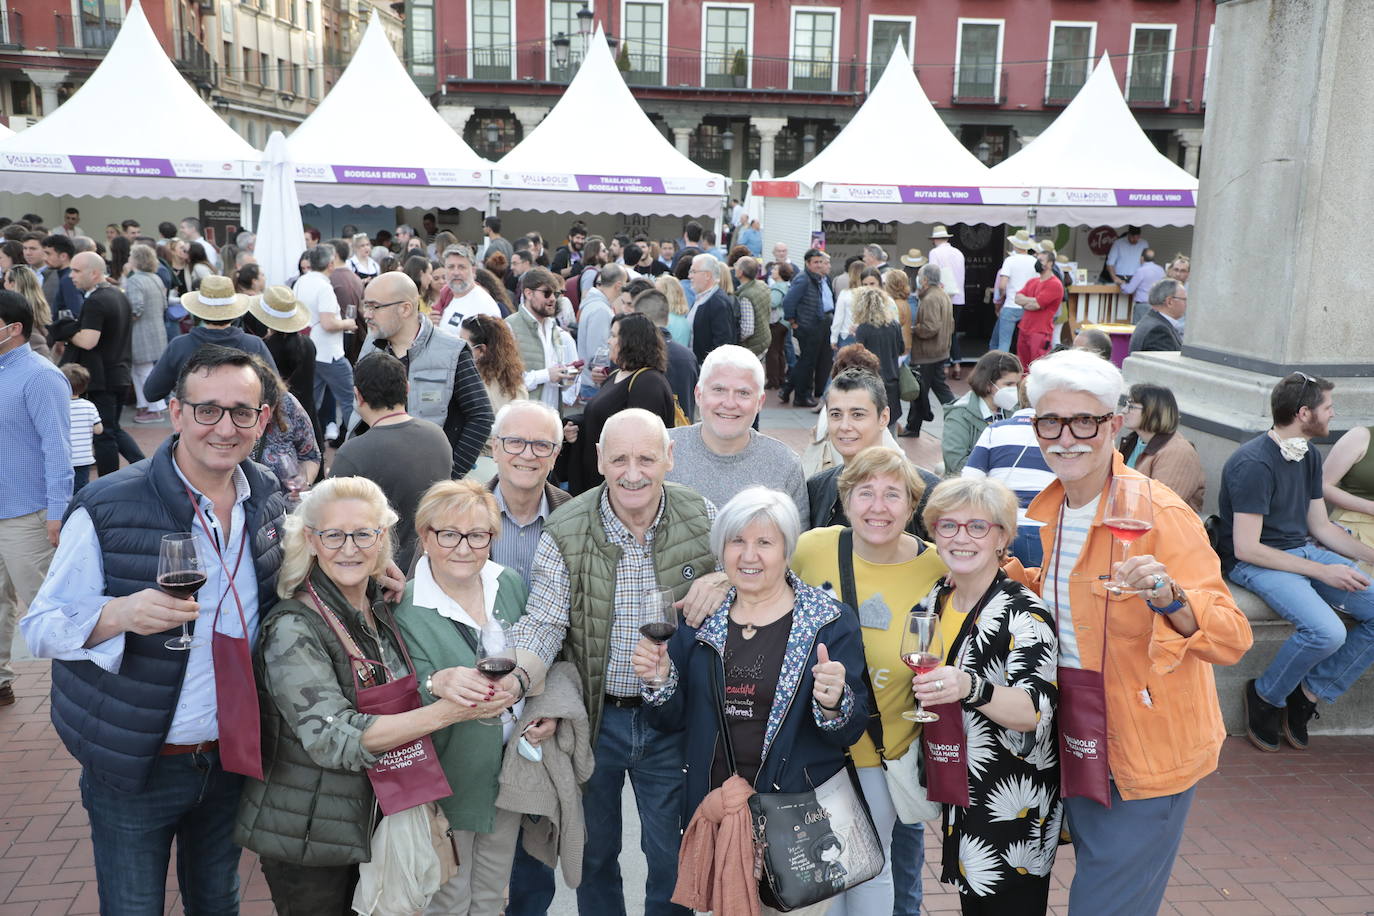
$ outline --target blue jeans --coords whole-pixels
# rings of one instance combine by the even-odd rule
[[[1346,692],[1374,660],[1374,586],[1350,593],[1298,574],[1237,562],[1229,576],[1235,583],[1257,594],[1277,613],[1295,625],[1296,631],[1280,648],[1276,656],[1255,684],[1259,697],[1274,706],[1286,706],[1287,697],[1303,682],[1319,698],[1332,703]],[[1328,565],[1357,566],[1352,560],[1319,546],[1308,544],[1285,553]],[[1333,608],[1339,607],[1358,622],[1349,632]]]
[[[504,912],[505,916],[544,916],[552,903],[556,892],[554,870],[547,866],[524,850],[522,837],[517,842],[509,885],[509,900]]]
[[[583,916],[625,916],[626,912],[619,858],[622,846],[621,802],[626,774],[630,776],[640,817],[641,847],[648,865],[644,916],[690,916],[690,910],[670,902],[676,881],[683,799],[683,770],[685,755],[682,735],[660,733],[649,725],[641,709],[623,709],[606,705],[595,747],[595,772],[584,787],[583,804],[588,841],[584,851],[582,880],[577,892],[579,914]]]
[[[83,487],[89,483],[90,475],[92,469],[95,465],[87,465],[73,468],[74,473],[73,486],[73,496],[75,496]]]
[[[338,415],[338,425],[342,434],[347,431],[353,403],[353,375],[351,366],[346,359],[341,357],[329,363],[315,362],[314,393],[317,408],[321,407],[324,393],[327,387],[334,399],[334,410]],[[320,412],[320,423],[326,426],[335,419]]]
[[[923,824],[906,824],[898,820],[893,828],[890,848],[891,868],[894,891],[894,905],[893,916],[919,916],[923,894],[921,877],[924,861]]]
[[[1017,529],[1017,533],[1012,545],[1012,555],[1019,559],[1025,567],[1030,568],[1041,566],[1043,559],[1043,547],[1040,537],[1041,527],[1033,525],[1020,525]]]
[[[1013,335],[1017,326],[1025,311],[1020,307],[1009,305],[1004,305],[998,317],[992,336],[992,349],[1013,353],[1012,347]]]
[[[218,751],[210,752],[157,757],[146,787],[137,794],[116,791],[91,778],[84,768],[80,778],[81,799],[89,817],[101,912],[115,916],[162,916],[165,909],[165,887],[172,843],[177,846],[177,879],[188,916],[237,916],[239,909],[238,867],[241,851],[231,838],[244,777],[221,770]]]

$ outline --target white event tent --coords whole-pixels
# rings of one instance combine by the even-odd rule
[[[730,187],[726,179],[693,163],[669,142],[639,106],[616,65],[599,27],[590,44],[587,56],[559,101],[535,129],[495,165],[492,184],[500,194],[500,208],[552,212],[591,213],[630,212],[647,215],[718,216]]]
[[[474,152],[417,88],[387,40],[376,11],[347,68],[321,103],[287,138],[287,154],[292,162],[300,201],[307,204],[424,207],[485,207],[489,198],[491,163]]]
[[[805,165],[779,180],[754,184],[755,193],[769,196],[770,219],[786,197],[806,202],[813,212],[813,229],[820,229],[819,220],[878,220],[903,222],[996,223],[1022,219],[1027,205],[1035,203],[1032,188],[999,186],[991,177],[993,173],[958,141],[932,106],[915,75],[904,47],[899,43],[868,98],[836,138]],[[797,205],[781,204],[791,210]]]
[[[1072,225],[1143,224],[1158,226],[1192,226],[1198,180],[1159,152],[1140,127],[1123,96],[1106,53],[1070,104],[1030,145],[991,169],[991,181],[997,185],[1037,188],[1037,212],[1041,222]]]
[[[169,60],[147,20],[138,0],[134,0],[114,41],[98,68],[71,98],[32,127],[0,140],[0,187],[15,193],[109,197],[240,200],[244,171],[258,162],[261,155],[235,132],[199,97]],[[131,111],[131,92],[137,89],[137,110],[153,114],[140,116]]]

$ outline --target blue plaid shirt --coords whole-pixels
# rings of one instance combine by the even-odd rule
[[[0,356],[0,443],[4,443],[6,455],[6,485],[0,489],[0,519],[19,518],[45,509],[47,521],[61,520],[71,498],[73,483],[70,438],[70,385],[57,367],[24,344]]]

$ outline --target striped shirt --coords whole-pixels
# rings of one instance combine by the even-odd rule
[[[98,411],[91,402],[83,398],[73,398],[69,401],[70,407],[70,425],[71,463],[73,467],[84,467],[94,464],[92,442],[94,425],[100,422]]]
[[[1047,552],[1044,560],[1045,582],[1041,597],[1054,615],[1059,635],[1059,663],[1061,667],[1081,668],[1082,664],[1075,633],[1070,602],[1070,579],[1091,529],[1101,497],[1099,496],[1076,510],[1062,504],[1062,533],[1058,543]]]
[[[962,477],[986,477],[1001,482],[1014,492],[1018,500],[1018,525],[1039,527],[1041,523],[1026,519],[1025,510],[1033,499],[1055,479],[1044,458],[1035,435],[1031,419],[1035,410],[1027,408],[1014,414],[1010,418],[993,423],[982,432],[961,473]]]
[[[46,521],[61,520],[72,495],[73,477],[70,440],[70,385],[55,365],[24,344],[0,355],[0,443],[4,443],[7,474],[5,487],[0,489],[0,519],[16,518],[46,510]]]

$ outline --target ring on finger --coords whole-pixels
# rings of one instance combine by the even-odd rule
[[[933,684],[933,687],[937,690],[942,690],[944,686],[942,679],[936,679]]]

